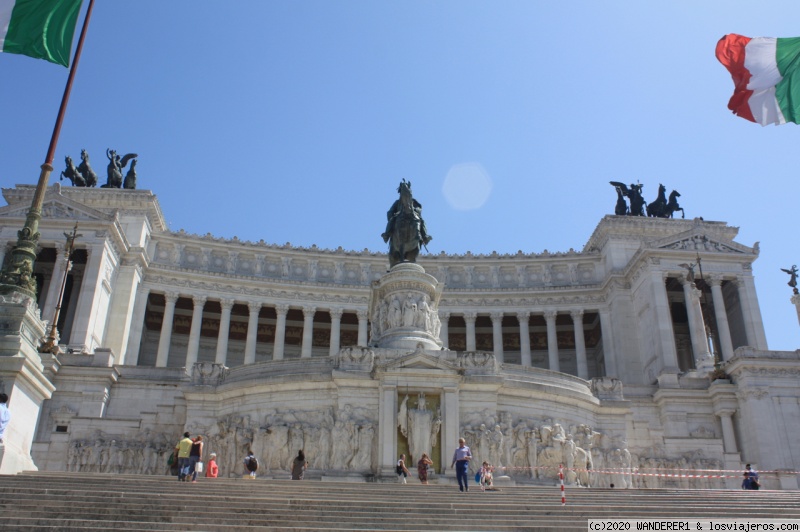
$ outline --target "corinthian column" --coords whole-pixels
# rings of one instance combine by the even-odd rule
[[[162,322],[157,354],[156,367],[166,367],[167,363],[172,331],[175,306],[179,294],[172,292],[167,292],[165,295],[165,308]]]
[[[706,335],[706,330],[700,305],[699,293],[694,284],[685,277],[680,278],[683,287],[691,340],[693,348],[696,369],[701,369],[701,366],[705,365],[711,357],[708,347],[708,343]]]
[[[249,302],[248,305],[249,315],[245,349],[244,363],[245,365],[255,363],[256,350],[258,326],[259,314],[262,306],[260,302]]]
[[[473,312],[468,312],[463,314],[466,326],[466,351],[476,351],[476,335],[475,324],[477,316],[477,313]]]
[[[358,346],[368,346],[368,314],[366,310],[358,310],[356,314],[358,319]]]
[[[227,362],[227,358],[228,344],[230,327],[231,311],[235,301],[232,299],[223,298],[220,300],[221,312],[220,322],[217,345],[215,362],[224,366]]]
[[[588,379],[588,365],[585,344],[585,340],[583,324],[583,310],[572,310],[571,315],[574,326],[574,334],[576,350],[577,368],[578,377],[584,379]]]
[[[532,366],[530,338],[530,331],[529,324],[530,312],[526,311],[517,312],[517,318],[519,322],[520,333],[519,331],[520,339],[521,365],[528,367]]]
[[[549,370],[560,372],[559,351],[558,349],[556,323],[557,311],[549,310],[544,313],[547,327]]]
[[[712,297],[715,311],[718,333],[722,355],[722,360],[730,360],[733,356],[733,350],[727,312],[721,287],[722,279],[720,275],[709,275],[706,279],[711,288]]]
[[[207,300],[207,296],[193,296],[193,311],[185,365],[186,369],[191,371],[192,366],[196,363],[198,358],[199,344],[201,333],[203,312],[205,303]]]
[[[341,324],[341,320],[343,313],[343,309],[339,308],[333,308],[329,310],[331,321],[331,326],[329,355],[333,356],[337,354],[340,348]]]
[[[439,311],[440,326],[440,339],[444,348],[449,348],[449,324],[450,312]]]
[[[503,341],[502,332],[502,324],[503,312],[492,312],[490,316],[493,328],[493,350],[498,363],[503,363],[504,361]]]
[[[316,310],[316,307],[306,306],[302,308],[302,310],[304,317],[304,321],[301,351],[301,358],[310,358],[312,353],[313,333],[313,321]]]
[[[275,306],[276,316],[277,316],[274,340],[273,356],[273,360],[283,360],[284,358],[285,339],[286,319],[289,306],[281,304]]]

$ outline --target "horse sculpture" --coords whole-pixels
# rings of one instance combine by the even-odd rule
[[[676,198],[681,196],[676,190],[673,190],[670,195],[666,208],[667,213],[669,218],[673,217],[674,212],[681,211],[683,219],[685,216],[684,209],[680,207]]]
[[[70,180],[73,186],[82,187],[86,187],[86,181],[84,178],[75,166],[73,160],[69,155],[65,157],[66,166],[67,166],[65,170],[61,172],[60,180],[63,180],[65,177]]]
[[[383,240],[389,243],[389,254],[390,268],[401,262],[415,262],[421,247],[426,245],[432,239],[427,233],[424,222],[421,216],[422,205],[413,198],[411,191],[411,182],[404,179],[398,187],[400,198],[395,202],[387,213],[387,229],[382,235]]]
[[[628,208],[627,204],[625,200],[625,196],[621,188],[619,186],[615,187],[618,196],[617,202],[615,208],[615,215],[623,216],[628,214]]]
[[[658,195],[655,201],[647,205],[646,209],[648,217],[666,217],[667,201],[665,194],[666,189],[663,184],[659,184]]]
[[[135,168],[138,160],[135,159],[131,161],[131,165],[129,170],[124,179],[123,186],[122,188],[132,190],[136,188],[136,184],[137,174]]]
[[[82,161],[78,167],[78,170],[84,178],[86,187],[95,187],[98,182],[98,177],[91,167],[89,161],[89,157],[88,153],[85,149],[81,149],[81,159]]]

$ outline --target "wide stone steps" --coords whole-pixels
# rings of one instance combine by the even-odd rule
[[[787,491],[695,490],[623,490],[567,488],[567,506],[561,506],[559,487],[510,487],[484,492],[472,487],[469,493],[460,493],[455,486],[408,484],[334,482],[232,479],[202,479],[195,483],[180,483],[173,477],[68,473],[29,473],[13,476],[0,476],[0,530],[14,530],[265,530],[587,530],[587,519],[628,519],[725,518],[800,518],[800,493]]]

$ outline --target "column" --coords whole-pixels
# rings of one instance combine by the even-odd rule
[[[559,354],[557,340],[556,319],[557,311],[548,310],[544,314],[547,326],[549,370],[560,372]]]
[[[331,321],[330,344],[329,355],[332,356],[338,354],[340,347],[341,325],[341,320],[343,313],[343,309],[339,308],[334,308],[329,310]]]
[[[503,342],[502,331],[502,324],[503,312],[491,312],[490,317],[492,322],[493,334],[493,349],[497,362],[502,364],[504,361]]]
[[[396,417],[397,413],[397,386],[385,383],[380,390],[378,435],[379,470],[381,475],[387,477],[394,478],[395,474],[394,471],[397,458],[397,421]]]
[[[442,434],[441,461],[441,465],[445,468],[449,467],[453,451],[457,446],[460,431],[459,414],[458,387],[444,387],[441,404],[441,409],[443,417]]]
[[[191,369],[198,359],[199,344],[201,333],[203,313],[204,308],[207,298],[206,296],[196,296],[193,296],[193,311],[187,350],[185,365],[187,371],[191,372]]]
[[[368,346],[368,314],[366,310],[357,310],[358,324],[358,346]]]
[[[732,418],[734,411],[722,411],[717,413],[721,421],[724,451],[725,453],[737,453],[738,451],[735,437],[735,433]]]
[[[231,310],[235,300],[227,298],[220,299],[221,311],[220,321],[217,344],[215,362],[224,366],[227,361],[227,352],[230,327]]]
[[[462,314],[466,324],[466,351],[476,351],[476,338],[475,323],[477,316],[477,312],[469,312]]]
[[[304,306],[302,310],[304,318],[303,332],[301,350],[301,358],[310,358],[312,353],[313,333],[313,319],[316,311],[316,307]]]
[[[245,365],[255,363],[258,325],[260,311],[262,306],[260,302],[249,302],[248,305],[249,315],[245,349],[244,362]]]
[[[165,292],[165,308],[162,322],[157,354],[156,367],[166,367],[167,364],[172,331],[175,305],[180,294],[173,292]]]
[[[532,366],[529,323],[530,312],[526,311],[521,311],[517,313],[517,318],[519,322],[519,327],[521,359],[521,365],[528,367]]]
[[[708,343],[706,335],[706,331],[699,299],[699,292],[692,281],[691,283],[685,276],[680,279],[683,286],[690,334],[694,356],[696,369],[701,369],[701,366],[711,355],[708,349]]]
[[[55,246],[56,256],[54,267],[50,280],[46,296],[42,306],[41,315],[41,319],[48,321],[52,326],[52,320],[59,295],[66,265],[64,244],[57,243]]]
[[[128,339],[126,350],[122,359],[127,365],[138,365],[138,361],[146,309],[150,291],[148,287],[140,285],[136,292],[136,299],[130,323],[130,333]]]
[[[449,348],[449,324],[450,312],[439,311],[440,327],[440,339],[444,348]],[[799,317],[800,315],[800,309],[799,312]]]
[[[281,304],[275,306],[275,310],[277,316],[275,332],[273,354],[273,360],[284,360],[285,335],[286,321],[287,313],[289,309],[288,305]]]
[[[791,303],[795,306],[798,319],[798,324],[800,324],[800,296],[799,294],[795,294],[790,298]]]
[[[722,353],[721,359],[725,361],[730,360],[733,356],[733,350],[728,319],[721,286],[722,280],[721,276],[717,275],[708,275],[706,281],[710,285],[715,312],[720,346]]]
[[[753,276],[740,276],[736,280],[747,340],[748,345],[757,349],[767,350],[768,348],[754,284]]]
[[[655,315],[655,329],[651,331],[641,331],[640,334],[646,335],[650,334],[655,335],[654,343],[663,363],[662,373],[674,375],[680,372],[672,318],[666,284],[669,277],[668,272],[658,271],[652,271],[650,275],[652,291],[652,303]],[[625,377],[624,372],[625,368],[618,368],[620,375],[613,375],[621,378]],[[623,334],[620,339],[624,341],[625,335]],[[618,326],[617,331],[623,331]]]
[[[583,310],[572,310],[570,313],[573,320],[577,363],[577,371],[578,377],[585,379],[589,379],[588,370],[588,365],[585,344],[585,340],[583,324]]]
[[[610,315],[610,311],[606,308],[599,310],[604,360],[605,372],[604,376],[619,377],[616,361],[616,354]]]
[[[88,259],[79,292],[77,305],[70,337],[70,344],[82,345],[87,350],[93,349],[93,331],[89,328],[93,321],[93,317],[99,310],[99,305],[95,305],[95,297],[101,284],[101,272],[105,251],[105,243],[99,243],[87,249]]]

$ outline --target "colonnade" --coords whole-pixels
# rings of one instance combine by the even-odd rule
[[[228,347],[232,310],[235,303],[245,303],[248,308],[248,323],[245,347],[244,364],[255,363],[256,353],[258,319],[262,307],[271,306],[276,312],[276,322],[272,356],[272,360],[284,360],[285,350],[286,318],[291,306],[285,303],[273,303],[254,301],[242,301],[223,297],[218,299],[221,311],[215,354],[215,363],[227,365]],[[192,317],[185,359],[185,367],[191,367],[198,359],[203,313],[208,297],[204,295],[185,295],[172,291],[163,292],[165,304],[156,357],[156,367],[166,367],[172,338],[176,304],[179,298],[184,297],[191,298],[193,303]],[[338,353],[340,345],[342,315],[347,311],[352,311],[358,318],[358,345],[368,345],[368,320],[366,310],[339,308],[320,308],[310,305],[301,306],[303,317],[303,331],[300,358],[310,358],[312,354],[313,330],[314,317],[318,311],[328,311],[331,319],[329,356]],[[150,288],[142,284],[136,294],[136,302],[131,320],[131,330],[124,363],[134,365],[138,363],[148,299],[150,294]]]

